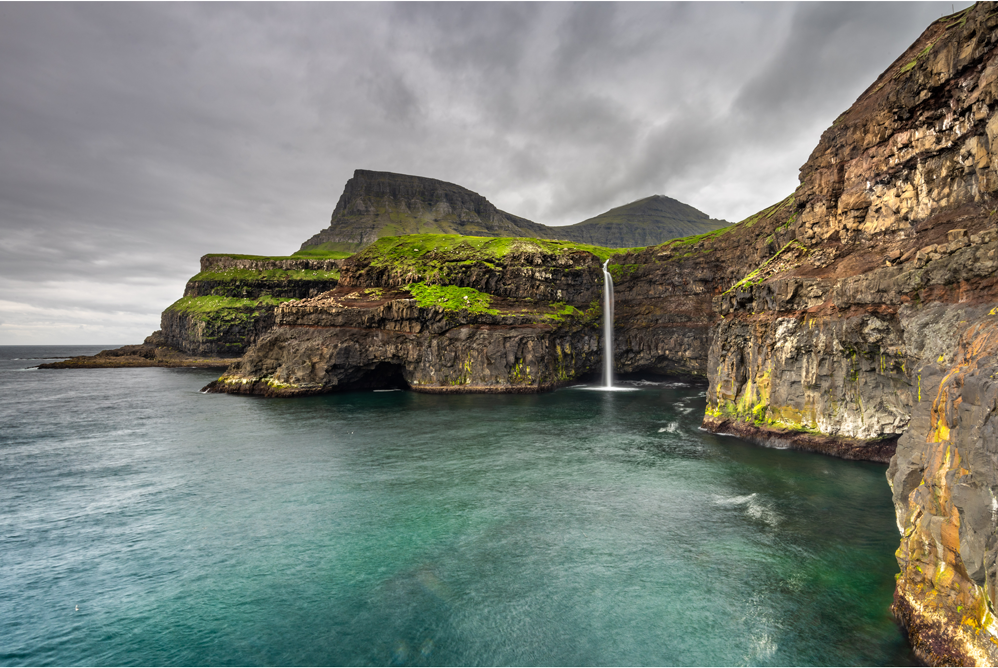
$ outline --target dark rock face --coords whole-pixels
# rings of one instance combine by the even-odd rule
[[[426,392],[535,392],[553,388],[572,379],[599,363],[598,340],[591,328],[576,322],[558,324],[541,322],[531,316],[449,313],[420,307],[404,293],[391,292],[378,299],[365,299],[364,291],[343,287],[316,298],[287,304],[278,309],[277,326],[248,351],[243,359],[206,390],[259,394],[270,396],[295,396],[349,389],[403,386]]]
[[[201,260],[201,272],[187,283],[183,298],[162,312],[160,335],[166,345],[190,355],[236,357],[274,325],[274,312],[278,304],[285,301],[306,298],[330,289],[336,286],[340,261],[290,258],[259,260],[206,254]]]
[[[338,288],[310,299],[283,303],[275,312],[275,326],[209,389],[213,391],[288,396],[367,387],[403,385],[425,392],[534,392],[550,389],[586,374],[599,364],[598,303],[603,278],[598,258],[587,252],[551,252],[526,239],[501,256],[476,255],[469,247],[450,254],[432,251],[414,256],[416,264],[397,262],[378,265],[381,256],[372,251],[346,260]],[[488,294],[491,308],[480,312],[419,303],[410,291],[410,284],[427,278],[426,271],[436,279],[446,276],[446,286]]]
[[[162,337],[162,332],[156,331],[141,345],[127,345],[117,349],[104,350],[93,356],[80,356],[56,362],[38,365],[42,369],[149,367],[184,367],[207,368],[225,368],[235,362],[234,358],[201,357],[188,355],[167,345]]]

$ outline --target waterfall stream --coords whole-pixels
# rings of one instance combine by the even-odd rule
[[[603,266],[604,280],[604,307],[603,311],[604,321],[604,388],[613,388],[613,372],[614,362],[613,358],[614,346],[613,334],[614,318],[614,287],[612,277],[608,270],[608,258]]]

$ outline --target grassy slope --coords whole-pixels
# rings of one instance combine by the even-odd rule
[[[427,273],[448,263],[470,264],[474,262],[482,262],[493,265],[511,253],[562,255],[578,252],[588,252],[605,261],[612,255],[641,249],[619,249],[566,241],[518,237],[489,237],[431,234],[422,234],[399,237],[383,237],[359,254],[358,259],[368,259],[373,266],[393,265],[401,269],[410,269],[417,273]]]

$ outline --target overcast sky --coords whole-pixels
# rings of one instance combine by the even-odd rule
[[[571,224],[652,193],[672,196],[716,217],[736,221],[781,199],[796,187],[798,173],[823,131],[934,20],[970,3],[904,3],[374,4],[94,4],[0,4],[0,344],[136,344],[158,327],[160,311],[177,299],[205,252],[289,254],[325,226],[347,179],[359,168],[428,176],[460,184],[483,195],[503,210],[549,225]]]

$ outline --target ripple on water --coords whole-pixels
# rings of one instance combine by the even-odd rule
[[[200,370],[136,369],[12,375],[0,384],[0,551],[0,664],[499,664],[870,665],[908,662],[905,644],[889,615],[897,537],[883,467],[757,447],[698,430],[705,402],[701,385],[633,382],[621,393],[559,391],[541,395],[427,395],[396,391],[271,400],[196,392],[217,374]]]

